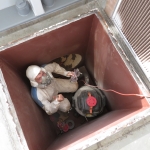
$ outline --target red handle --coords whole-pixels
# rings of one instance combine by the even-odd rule
[[[87,101],[86,101],[88,106],[90,107],[89,111],[91,112],[89,113],[92,113],[92,109],[94,105],[95,106],[97,102],[96,98],[90,95],[92,94],[89,92],[88,91],[88,96]]]

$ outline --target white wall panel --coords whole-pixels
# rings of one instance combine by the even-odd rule
[[[4,9],[11,6],[15,5],[16,1],[17,0],[0,0],[0,10]]]

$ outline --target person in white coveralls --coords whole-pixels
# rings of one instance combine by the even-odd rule
[[[71,106],[71,105],[68,99],[64,97],[61,93],[75,92],[78,88],[78,83],[76,82],[70,82],[70,80],[68,79],[53,78],[52,72],[58,74],[68,77],[70,77],[74,75],[73,72],[67,71],[63,68],[59,66],[60,65],[54,62],[41,67],[34,65],[29,66],[26,71],[26,75],[30,81],[32,87],[31,90],[31,95],[34,100],[39,106],[43,108],[48,115],[50,115],[58,111],[59,110],[63,112],[66,112],[70,110]]]

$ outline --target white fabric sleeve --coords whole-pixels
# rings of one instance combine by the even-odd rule
[[[54,102],[49,102],[49,101],[45,99],[46,100],[42,100],[42,104],[44,105],[43,108],[48,115],[50,115],[58,111],[60,104],[60,102],[56,100],[52,101]]]
[[[71,107],[71,105],[68,99],[66,98],[65,97],[63,101],[61,101],[59,108],[60,111],[65,112],[69,111]]]
[[[46,70],[46,71],[53,72],[57,74],[64,75],[62,76],[67,76],[68,72],[69,71],[67,71],[62,67],[58,64],[54,62],[52,63],[51,63],[47,65],[44,67]]]

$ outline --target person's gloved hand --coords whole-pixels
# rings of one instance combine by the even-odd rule
[[[67,75],[68,77],[72,77],[73,76],[74,77],[76,75],[74,74],[76,73],[72,72],[69,71]]]
[[[72,75],[70,79],[70,82],[72,82],[76,83],[78,79],[78,78],[82,73],[78,70],[80,69],[74,69],[74,72],[71,72]]]

